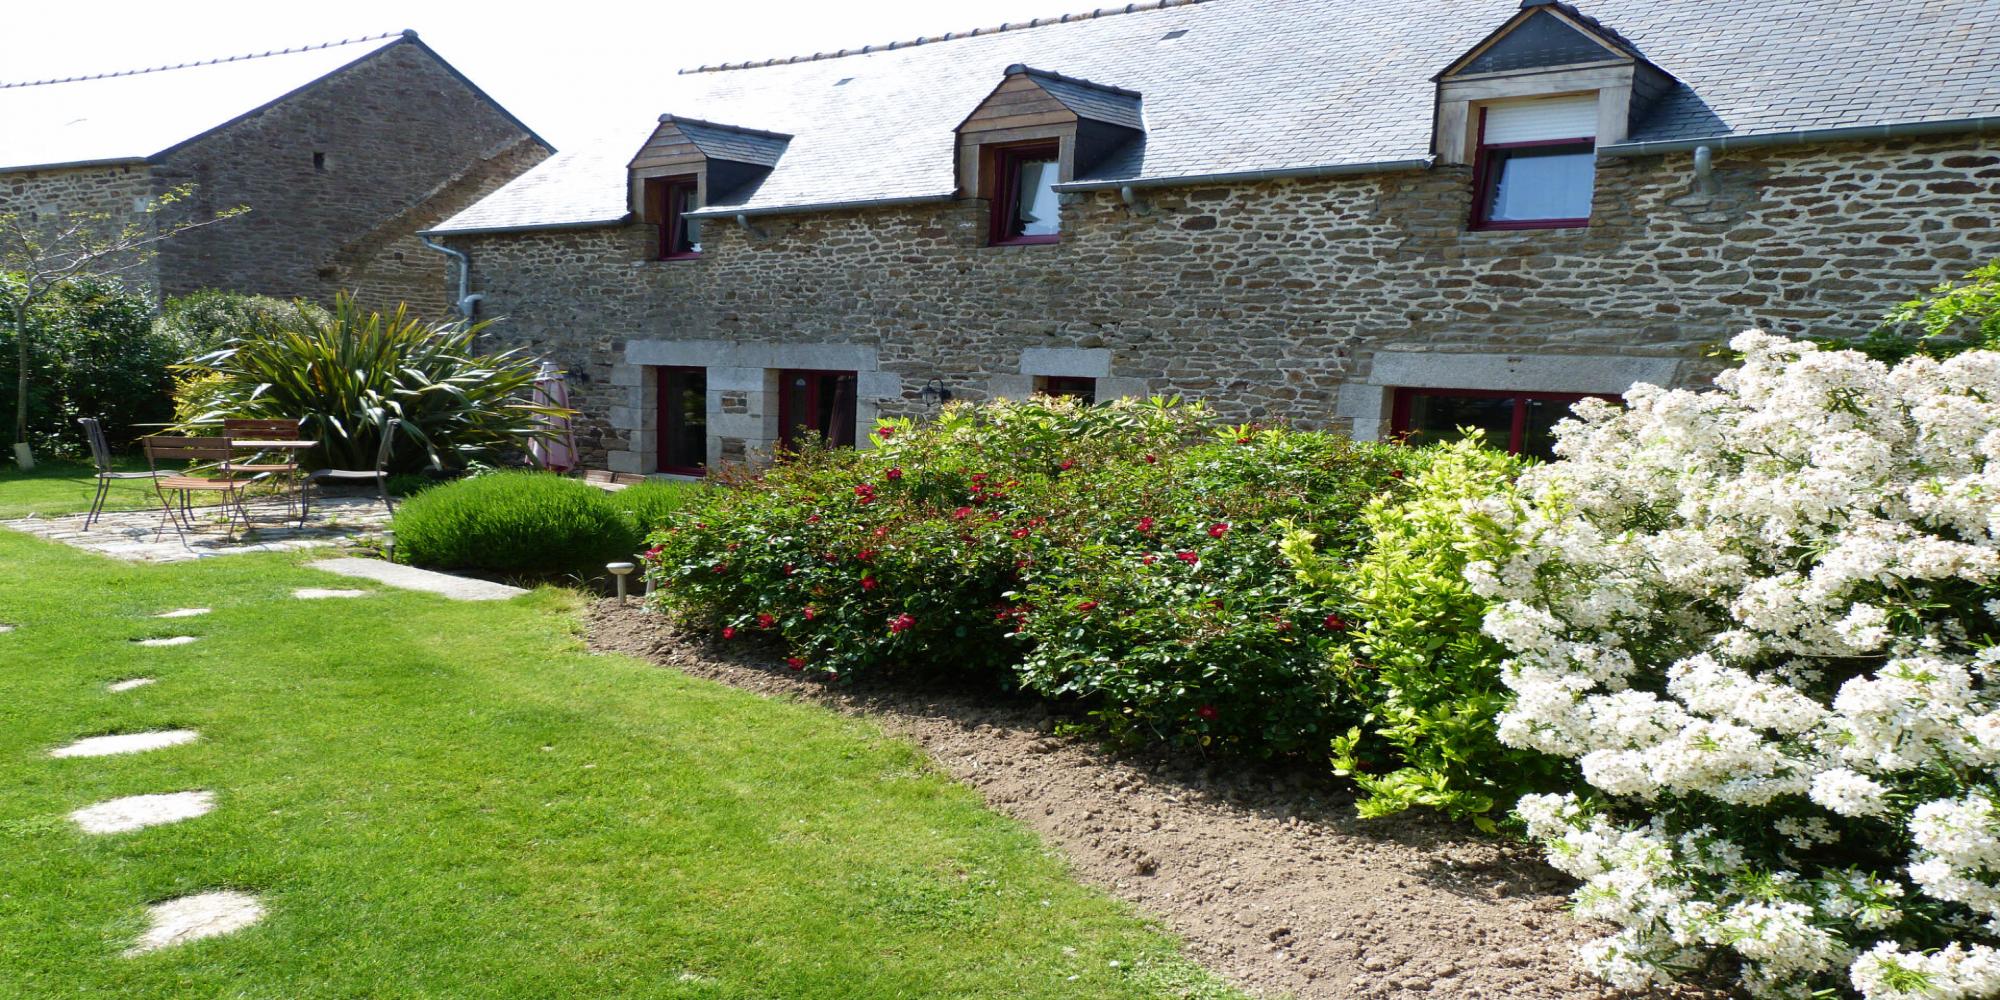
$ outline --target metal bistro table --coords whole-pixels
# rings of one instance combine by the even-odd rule
[[[275,439],[227,438],[230,449],[258,453],[270,451],[301,452],[317,446],[320,441],[305,439]],[[299,512],[299,526],[304,527],[307,509],[304,494],[306,479],[297,470],[296,455],[289,464],[290,494],[287,499],[288,507],[296,501]]]

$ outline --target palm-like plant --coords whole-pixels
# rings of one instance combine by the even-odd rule
[[[274,329],[231,341],[220,349],[175,367],[191,375],[207,375],[199,412],[186,422],[202,425],[226,418],[299,418],[302,434],[321,442],[305,460],[313,467],[371,468],[384,425],[394,418],[413,447],[398,446],[392,471],[410,471],[425,464],[438,468],[456,468],[512,450],[550,432],[552,419],[570,416],[573,411],[531,402],[527,396],[538,371],[536,362],[515,350],[479,355],[473,342],[485,325],[425,324],[399,305],[392,314],[364,313],[349,296],[339,295],[328,319],[303,315],[296,329]]]

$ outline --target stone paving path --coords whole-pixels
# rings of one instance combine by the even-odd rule
[[[224,935],[254,924],[264,915],[263,907],[256,897],[236,891],[216,891],[171,900],[154,905],[149,912],[150,926],[133,946],[123,953],[127,958],[163,948],[205,938]]]
[[[136,795],[110,800],[73,811],[69,818],[87,833],[98,834],[121,833],[198,817],[211,811],[215,804],[215,794],[210,791],[188,791],[175,793]]]
[[[503,600],[529,592],[524,589],[486,581],[461,577],[373,559],[355,558],[339,558],[314,561],[306,565],[310,568],[347,576],[373,580],[394,587],[438,594],[451,599],[472,601]]]
[[[1,526],[104,555],[136,562],[176,562],[244,552],[283,551],[342,543],[379,532],[390,518],[379,499],[359,497],[331,497],[313,502],[311,519],[303,529],[285,519],[281,509],[260,509],[253,504],[253,527],[231,534],[226,523],[197,520],[197,530],[188,532],[185,543],[158,509],[108,512],[86,530],[84,514],[45,518],[39,517],[0,522]]]

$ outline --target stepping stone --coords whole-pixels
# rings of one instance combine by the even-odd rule
[[[198,637],[184,635],[180,636],[136,640],[137,644],[144,647],[167,647],[183,645],[198,641]]]
[[[216,796],[211,791],[189,791],[173,793],[138,795],[110,800],[72,812],[69,817],[87,833],[98,834],[120,833],[195,818],[213,810]]]
[[[210,613],[210,608],[195,607],[193,608],[183,608],[160,613],[152,617],[163,619],[175,619],[192,617]]]
[[[57,758],[92,757],[139,752],[185,744],[199,737],[196,731],[182,729],[89,737],[51,751],[49,756]]]
[[[129,679],[115,682],[107,686],[108,691],[114,693],[120,693],[155,683],[155,679],[147,677]]]
[[[378,560],[357,558],[336,558],[307,563],[307,567],[342,575],[373,580],[394,587],[437,594],[451,599],[472,601],[503,600],[526,593],[523,589],[486,581],[471,579]]]
[[[240,892],[224,890],[198,894],[156,904],[149,911],[150,926],[134,945],[123,953],[125,957],[132,957],[156,950],[196,940],[228,934],[252,925],[264,917],[264,909],[256,897]]]
[[[299,588],[293,591],[294,598],[304,600],[319,599],[350,598],[366,596],[368,592],[364,590],[350,589]]]
[[[16,626],[9,624],[0,624],[0,634],[3,634],[11,632],[15,630]]]

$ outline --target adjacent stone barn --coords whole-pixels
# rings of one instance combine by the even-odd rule
[[[1832,0],[1526,0],[1162,0],[1133,7],[815,56],[687,70],[660,87],[660,120],[553,158],[432,231],[467,254],[497,336],[530,345],[573,372],[587,457],[623,471],[696,474],[811,433],[840,444],[862,439],[876,414],[931,413],[941,400],[1051,393],[1092,398],[1173,393],[1207,400],[1228,417],[1340,429],[1362,438],[1444,435],[1469,424],[1516,450],[1546,451],[1550,427],[1576,398],[1705,379],[1712,346],[1752,323],[1790,335],[1866,332],[1889,305],[2000,255],[2000,24],[1989,0],[1882,4]]]
[[[456,304],[450,259],[424,246],[417,232],[457,213],[549,156],[553,149],[409,31],[306,48],[92,77],[0,85],[0,213],[16,213],[51,225],[81,215],[102,215],[114,229],[138,218],[155,198],[189,184],[194,198],[151,217],[205,218],[233,206],[248,206],[249,213],[160,244],[158,253],[133,277],[157,293],[172,296],[208,287],[328,301],[336,291],[358,291],[367,305],[384,308],[405,301],[430,318],[445,319]]]

